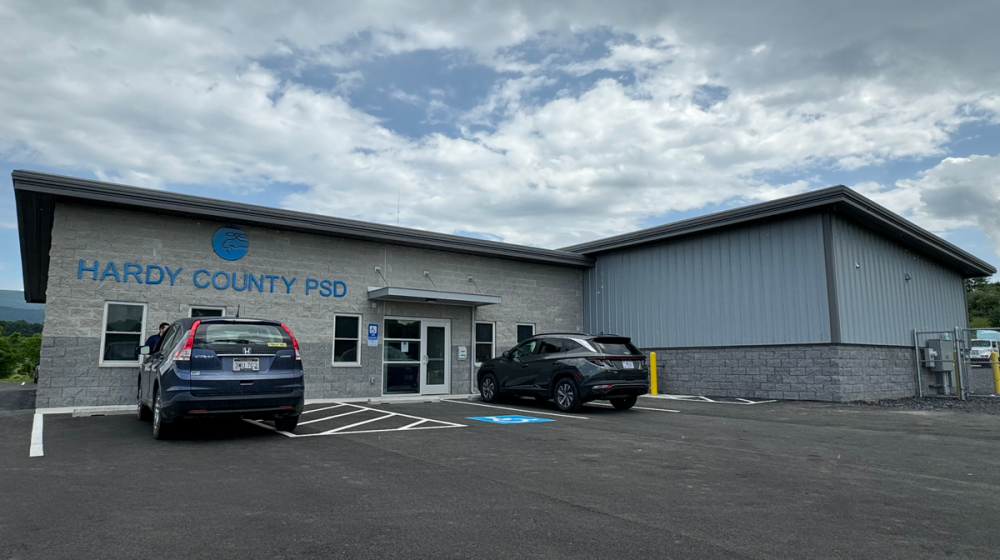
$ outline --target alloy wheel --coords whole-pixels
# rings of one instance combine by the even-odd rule
[[[564,382],[557,387],[556,396],[556,401],[560,408],[564,409],[568,409],[572,408],[575,398],[575,392],[572,386],[568,383]]]
[[[495,395],[496,389],[494,381],[492,377],[488,377],[481,383],[481,393],[484,400],[491,401]]]

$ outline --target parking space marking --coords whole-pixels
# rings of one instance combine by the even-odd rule
[[[414,416],[406,414],[367,407],[360,405],[348,403],[341,403],[337,405],[318,409],[303,411],[303,414],[339,408],[345,406],[356,409],[349,412],[298,423],[301,426],[343,417],[352,414],[367,412],[378,413],[380,416],[351,424],[316,433],[309,433],[303,434],[284,432],[262,421],[246,419],[247,422],[278,433],[291,438],[314,437],[321,436],[355,434],[379,433],[467,427],[463,424]],[[354,430],[354,428],[391,418],[407,418],[415,421],[401,427],[380,429]]]
[[[733,398],[740,402],[716,400],[703,396],[679,395],[645,395],[644,398],[651,398],[667,400],[671,400],[689,402],[701,402],[718,404],[752,405],[774,403],[778,400],[762,400],[758,401],[742,398]]]
[[[504,407],[486,404],[454,400],[445,400],[441,402],[449,402],[457,404],[463,404],[493,408],[504,410],[511,410],[521,412],[530,412],[534,414],[538,414],[561,417],[585,420],[589,418],[577,415],[571,415],[547,412],[531,409]]]
[[[633,406],[632,409],[639,410],[645,410],[662,412],[675,413],[679,413],[682,411],[676,410],[647,407]],[[613,408],[613,405],[601,403],[590,402],[585,406],[596,406],[609,408]]]
[[[336,404],[338,405],[309,410],[304,410],[302,413],[303,415],[306,414],[314,413],[322,411],[334,409],[346,406],[345,404]]]
[[[39,457],[44,456],[43,443],[43,423],[44,415],[40,413],[34,413],[29,457]]]
[[[310,420],[305,422],[299,422],[299,425],[305,425],[323,421],[325,421],[349,415],[360,413],[365,411],[360,409],[336,415],[320,418],[314,420]]]

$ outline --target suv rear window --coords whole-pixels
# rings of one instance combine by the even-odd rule
[[[292,348],[291,339],[287,333],[280,325],[255,323],[203,323],[198,327],[194,342],[194,347],[200,349],[230,348],[236,346],[253,348],[254,353],[265,352],[271,353],[284,348]]]
[[[610,355],[634,355],[638,356],[643,355],[627,338],[597,338],[589,342],[597,349],[599,354]]]

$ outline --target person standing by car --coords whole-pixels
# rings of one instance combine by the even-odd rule
[[[158,329],[158,333],[151,336],[147,339],[144,345],[150,347],[150,351],[155,350],[156,346],[161,338],[169,327],[171,325],[165,322],[160,324]]]

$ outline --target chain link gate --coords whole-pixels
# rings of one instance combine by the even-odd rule
[[[969,329],[960,329],[960,345],[963,349],[961,356],[964,376],[966,380],[967,394],[973,396],[997,396],[1000,391],[1000,379],[996,379],[1000,371],[1000,364],[994,364],[993,359],[1000,350],[1000,329],[988,328]]]
[[[914,349],[916,353],[918,397],[940,397],[965,399],[969,396],[1000,396],[1000,360],[992,361],[1000,351],[1000,328],[985,328],[979,329],[956,328],[946,331],[914,331]]]

